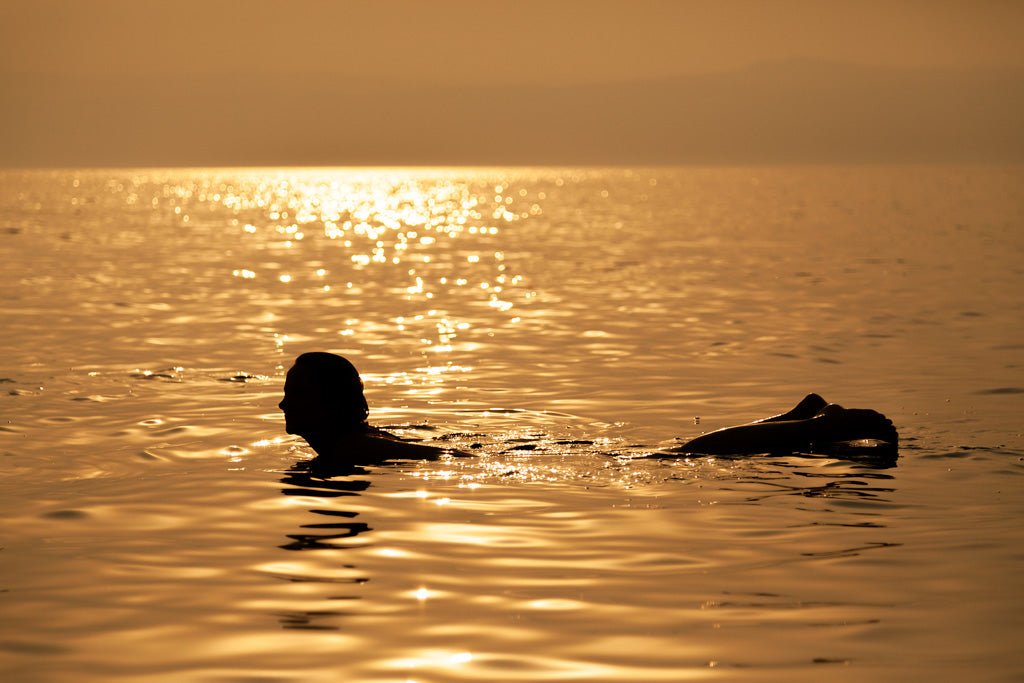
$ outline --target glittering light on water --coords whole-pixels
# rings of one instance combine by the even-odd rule
[[[515,183],[478,176],[423,175],[404,172],[289,172],[243,176],[228,184],[217,178],[202,178],[191,185],[163,186],[164,198],[160,204],[184,217],[196,201],[219,205],[235,216],[228,223],[248,238],[245,248],[274,253],[276,258],[260,259],[230,271],[235,279],[255,280],[258,272],[277,271],[265,281],[283,285],[308,284],[307,280],[320,280],[306,293],[342,305],[350,295],[397,295],[411,308],[444,305],[450,310],[467,301],[489,308],[489,315],[508,313],[531,298],[520,275],[514,274],[515,263],[494,238],[504,226],[535,215],[530,202],[544,201],[543,193],[526,192]],[[474,348],[474,336],[495,334],[496,326],[469,325],[442,311],[399,322],[396,330],[424,340],[423,349],[431,354],[450,354]],[[362,343],[373,343],[375,328],[347,326]],[[331,278],[348,270],[350,281]],[[359,271],[373,269],[374,275],[361,275]],[[281,339],[274,339],[278,350],[283,350]],[[505,324],[517,323],[519,318],[503,320]],[[456,340],[456,331],[467,334]]]
[[[469,652],[459,652],[455,653],[439,651],[421,653],[421,656],[392,660],[391,664],[397,668],[410,669],[424,667],[456,667],[471,663],[474,659],[474,655]]]

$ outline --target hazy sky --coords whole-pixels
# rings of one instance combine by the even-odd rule
[[[469,124],[485,129],[480,120],[487,107],[461,107],[460,87],[488,88],[476,96],[491,100],[503,86],[549,86],[522,93],[525,98],[544,98],[553,86],[637,82],[731,72],[762,63],[796,58],[888,67],[1024,67],[1024,3],[1012,0],[847,2],[779,0],[744,1],[542,0],[479,1],[415,0],[296,0],[273,2],[267,0],[150,2],[142,0],[0,0],[0,94],[4,99],[7,152],[0,161],[11,164],[147,162],[186,163],[189,157],[181,142],[192,138],[199,163],[233,162],[312,163],[372,162],[373,148],[366,140],[377,140],[381,161],[403,160],[371,118],[352,122],[343,116],[334,125],[319,115],[314,131],[298,112],[291,120],[280,105],[292,99],[302,107],[363,107],[382,93],[390,106],[446,106],[451,120],[434,115],[422,135],[455,135]],[[439,145],[427,145],[405,161],[422,163],[473,160],[473,141],[455,140],[450,160]],[[209,137],[239,117],[255,143],[266,142],[266,154],[241,154],[254,148],[237,134],[231,144]],[[161,155],[159,145],[147,144],[142,158],[121,147],[166,130],[175,147]],[[261,132],[258,117],[231,108],[238,98],[274,110],[274,122]],[[168,104],[169,90],[192,105],[185,125],[182,111]],[[332,154],[316,155],[317,140],[335,144]],[[363,144],[358,155],[345,154],[346,140]],[[409,115],[388,125],[416,125],[416,117]],[[431,100],[430,89],[445,90],[441,100]],[[356,138],[347,124],[364,126]],[[538,161],[553,160],[538,147]],[[306,127],[306,136],[283,130]],[[92,147],[81,138],[91,132]],[[166,120],[153,112],[167,109]]]
[[[0,51],[4,70],[74,73],[228,72],[242,70],[285,72],[316,70],[387,81],[557,83],[663,77],[735,68],[758,61],[808,57],[847,62],[895,65],[1024,64],[1024,3],[1016,0],[953,2],[947,0],[889,1],[762,0],[734,1],[553,0],[465,1],[437,0],[240,0],[229,2],[213,0],[144,1],[136,0],[6,0],[0,4]]]

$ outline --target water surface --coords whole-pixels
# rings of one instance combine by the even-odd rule
[[[1024,394],[1024,208],[1020,167],[787,168],[6,171],[0,177],[0,241],[4,355],[0,359],[0,511],[0,675],[11,681],[492,681],[1021,679],[1024,439],[1020,428]],[[291,358],[314,348],[346,354],[362,371],[375,424],[472,454],[429,463],[401,462],[344,473],[309,472],[306,444],[286,435],[276,405]],[[893,419],[903,436],[899,461],[816,457],[650,458],[681,437],[784,410],[812,389],[849,406],[878,408]]]

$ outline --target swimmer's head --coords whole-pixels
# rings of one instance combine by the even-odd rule
[[[334,354],[322,352],[312,352],[299,355],[287,375],[284,390],[284,397],[278,406],[285,414],[287,433],[305,436],[341,432],[364,426],[368,416],[368,406],[363,393],[363,385],[357,370],[347,359]]]

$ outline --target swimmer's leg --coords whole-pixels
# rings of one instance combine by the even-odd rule
[[[671,450],[675,452],[710,454],[784,453],[809,450],[813,451],[815,446],[862,439],[872,439],[885,442],[895,447],[898,443],[898,433],[891,421],[877,411],[866,409],[847,409],[835,404],[828,404],[810,418],[781,420],[775,419],[727,428],[704,434]],[[816,403],[812,398],[809,405]]]
[[[730,427],[703,434],[673,449],[674,452],[713,454],[731,454],[790,451],[805,447],[814,440],[814,427],[822,422],[810,422],[829,405],[819,394],[811,393],[806,396],[795,406],[787,412],[738,426]]]
[[[815,393],[810,393],[805,397],[793,408],[785,413],[754,421],[757,423],[798,420],[809,419],[815,416],[825,408],[828,404],[821,396]]]

